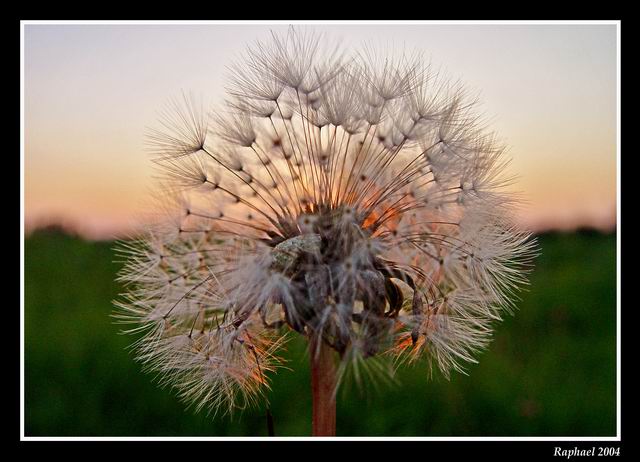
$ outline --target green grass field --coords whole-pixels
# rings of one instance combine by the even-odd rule
[[[339,436],[613,436],[616,431],[616,303],[615,236],[584,232],[569,234],[549,234],[538,237],[542,254],[537,260],[529,291],[524,294],[518,313],[498,326],[491,347],[480,356],[479,364],[468,367],[469,375],[453,374],[449,382],[436,372],[430,381],[425,363],[398,371],[399,386],[368,390],[347,389],[339,395],[337,430]],[[27,436],[264,436],[267,431],[264,408],[249,409],[229,417],[212,417],[186,409],[171,390],[156,387],[153,376],[143,373],[126,348],[133,339],[119,334],[119,327],[113,323],[111,302],[121,289],[113,280],[120,266],[114,262],[113,243],[88,242],[58,233],[41,231],[25,239],[25,431]],[[281,370],[273,379],[269,397],[277,436],[308,436],[311,431],[309,373],[303,340],[293,340],[287,353],[291,370]]]

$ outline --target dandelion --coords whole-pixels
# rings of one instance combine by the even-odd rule
[[[119,277],[128,287],[118,302],[117,317],[140,336],[134,345],[139,360],[197,408],[228,412],[255,403],[269,388],[268,376],[284,362],[279,354],[289,331],[308,338],[312,377],[314,435],[335,435],[335,390],[350,375],[361,381],[372,375],[391,377],[398,363],[425,358],[448,378],[451,371],[462,371],[489,342],[495,322],[512,310],[535,249],[532,239],[514,225],[512,216],[517,199],[507,188],[514,179],[505,174],[504,146],[483,125],[474,101],[461,85],[448,82],[415,55],[381,56],[368,49],[353,55],[325,47],[321,36],[291,28],[287,33],[249,47],[243,61],[232,65],[225,105],[208,113],[188,95],[172,103],[149,138],[153,157],[161,173],[161,217],[142,238],[120,245],[127,262]]]

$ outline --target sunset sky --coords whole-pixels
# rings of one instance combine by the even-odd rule
[[[223,97],[226,66],[253,41],[269,37],[269,30],[286,30],[286,25],[249,24],[165,25],[25,24],[24,29],[24,197],[26,227],[50,220],[68,221],[94,237],[107,237],[133,226],[152,185],[153,168],[143,145],[146,127],[156,124],[157,112],[168,99],[186,90],[214,103]],[[616,203],[617,29],[615,24],[532,25],[528,24],[337,24],[308,26],[341,41],[349,49],[366,43],[385,49],[421,49],[434,65],[478,92],[491,125],[510,147],[511,171],[521,176],[515,189],[522,191],[529,202],[522,207],[520,220],[532,228],[568,227],[583,223],[602,227],[615,222]]]

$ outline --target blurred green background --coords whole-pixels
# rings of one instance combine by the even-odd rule
[[[524,293],[517,314],[497,326],[493,343],[468,370],[469,375],[453,373],[449,382],[436,371],[430,381],[425,363],[399,370],[399,385],[364,393],[352,388],[339,394],[337,436],[614,436],[616,432],[616,235],[584,231],[573,233],[551,233],[538,236],[541,251],[528,292]],[[213,417],[187,409],[170,390],[157,388],[151,375],[142,373],[127,349],[133,338],[119,334],[119,328],[110,317],[112,302],[121,289],[113,280],[118,269],[111,242],[90,242],[53,230],[40,230],[25,239],[25,435],[30,436],[262,436],[267,434],[265,409],[249,409],[230,417]],[[269,397],[277,436],[309,436],[311,431],[310,379],[303,340],[293,340],[286,354],[291,370],[282,370],[274,376]]]

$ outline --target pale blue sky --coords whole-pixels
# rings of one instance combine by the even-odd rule
[[[52,25],[25,24],[25,207],[28,220],[54,215],[65,216],[95,228],[117,228],[127,222],[141,205],[151,183],[152,167],[143,149],[145,126],[155,124],[156,113],[168,99],[186,89],[214,102],[222,96],[225,68],[252,40],[268,38],[269,30],[284,30],[287,25]],[[387,25],[309,25],[349,48],[356,48],[365,42],[381,48],[422,50],[435,66],[481,94],[482,106],[495,128],[511,147],[509,152],[514,160],[512,170],[521,176],[517,188],[525,192],[530,202],[523,212],[524,222],[599,221],[611,215],[615,209],[616,159],[616,26],[607,24],[589,25]]]

